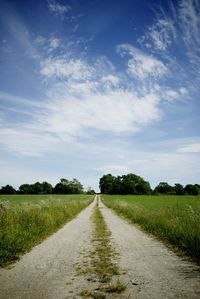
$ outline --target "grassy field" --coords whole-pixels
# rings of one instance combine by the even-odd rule
[[[22,254],[29,250],[35,245],[39,243],[58,229],[71,219],[90,203],[93,198],[93,195],[84,195],[79,195],[0,195],[0,266],[4,266],[14,261]]]
[[[114,210],[118,214],[126,218],[132,222],[139,225],[146,231],[151,233],[160,239],[165,241],[169,244],[172,244],[174,248],[176,248],[199,261],[200,261],[200,196],[137,196],[107,195],[103,195],[102,197],[106,205]]]

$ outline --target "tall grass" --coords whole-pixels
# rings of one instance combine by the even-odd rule
[[[116,196],[103,195],[104,203],[109,207],[115,210],[117,214],[128,219],[133,223],[140,225],[145,230],[153,234],[162,240],[166,241],[190,256],[200,261],[200,197],[186,196],[128,196],[114,195]]]
[[[39,243],[54,232],[64,224],[80,212],[83,208],[87,206],[92,199],[92,196],[79,195],[73,196],[51,196],[25,196],[1,196],[0,199],[0,266],[4,266],[17,259],[22,254],[31,249],[35,245]]]

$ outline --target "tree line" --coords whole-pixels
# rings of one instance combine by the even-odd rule
[[[10,185],[3,186],[0,190],[0,194],[79,194],[84,193],[83,185],[76,179],[70,180],[63,178],[61,178],[59,183],[58,183],[53,187],[50,183],[46,182],[47,181],[41,183],[37,182],[33,184],[24,184],[20,185],[19,189],[17,190]],[[88,194],[93,194],[96,192],[89,187],[87,191],[85,192]]]
[[[143,178],[135,174],[131,173],[130,174],[119,176],[114,176],[110,174],[103,175],[100,179],[99,186],[101,193],[108,194],[120,194],[124,195],[128,194],[143,195],[157,194],[174,195],[200,195],[200,184],[187,184],[184,188],[184,186],[178,183],[173,186],[170,185],[166,182],[160,182],[153,190],[151,187],[149,182],[144,180]]]
[[[99,186],[101,193],[108,194],[123,194],[148,195],[152,194],[181,195],[200,195],[200,184],[188,184],[184,186],[178,183],[173,186],[170,185],[166,182],[160,182],[153,190],[151,187],[149,182],[144,180],[143,178],[133,173],[128,173],[130,174],[119,176],[114,176],[110,174],[103,175],[100,179]],[[70,180],[63,178],[54,186],[47,182],[37,182],[33,184],[22,184],[17,190],[10,185],[3,186],[0,190],[0,194],[79,194],[84,193],[83,185],[76,179]],[[95,191],[89,187],[85,193],[90,194],[95,194]]]

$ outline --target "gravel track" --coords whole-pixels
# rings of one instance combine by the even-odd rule
[[[79,294],[84,289],[90,289],[92,283],[76,273],[76,265],[81,263],[81,255],[90,253],[92,244],[90,242],[93,226],[91,219],[91,215],[97,199],[97,195],[95,200],[83,211],[78,216],[49,238],[26,254],[17,262],[10,267],[5,269],[0,269],[0,299],[39,299],[44,298],[69,299],[75,299],[82,298]],[[119,279],[127,285],[125,292],[121,294],[110,294],[105,298],[154,299],[172,299],[170,298],[193,299],[200,298],[200,268],[192,262],[188,262],[177,256],[167,248],[160,242],[147,235],[135,227],[119,217],[109,209],[100,201],[99,206],[101,210],[109,229],[112,233],[112,242],[119,253],[119,263],[121,275]]]

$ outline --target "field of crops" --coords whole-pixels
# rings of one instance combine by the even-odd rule
[[[124,217],[133,223],[137,224],[146,231],[151,233],[160,239],[172,245],[188,255],[200,261],[200,196],[143,196],[103,195],[102,197],[106,205],[114,210],[119,215]]]
[[[39,243],[58,229],[68,221],[72,219],[76,215],[91,202],[94,196],[88,195],[84,195],[79,195],[0,195],[0,266],[5,265],[17,259],[23,253],[31,249],[35,245]]]

